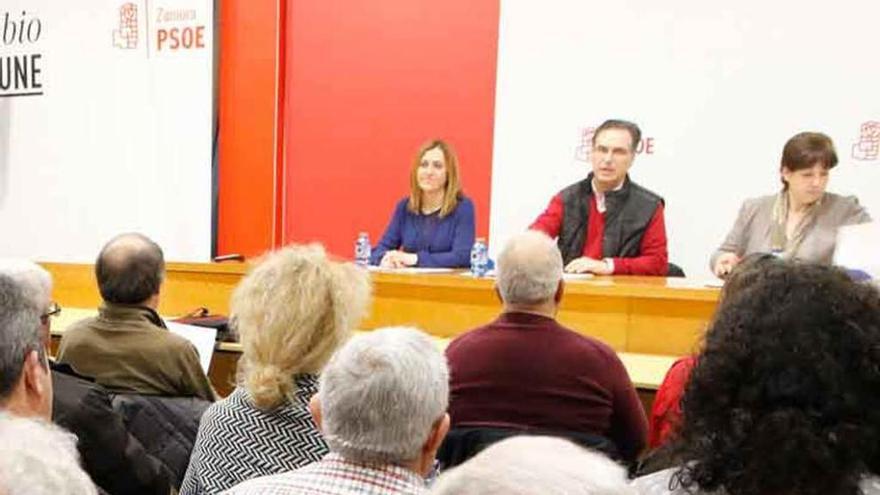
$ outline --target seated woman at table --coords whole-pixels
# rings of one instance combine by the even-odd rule
[[[346,341],[364,313],[369,301],[370,283],[368,274],[352,264],[329,261],[321,245],[288,247],[270,254],[243,278],[231,297],[231,312],[241,338],[242,354],[238,364],[238,386],[228,397],[211,405],[203,415],[180,495],[218,493],[251,478],[289,471],[321,459],[328,451],[325,441],[313,422],[308,405],[318,386],[317,376],[336,348]]]
[[[397,203],[391,221],[377,246],[372,250],[371,263],[388,268],[415,267],[468,267],[470,260],[470,251],[475,239],[474,207],[472,201],[462,194],[456,155],[448,144],[440,140],[433,140],[422,146],[415,158],[410,174],[410,195]]]
[[[776,194],[745,200],[733,227],[720,247],[711,257],[710,266],[716,276],[723,277],[746,255],[757,252],[775,253],[783,257],[828,264],[832,261],[838,227],[846,225],[868,222],[871,218],[854,196],[844,196],[826,192],[830,169],[836,166],[838,159],[831,139],[823,133],[803,132],[789,139],[783,150],[780,169],[782,190]]]

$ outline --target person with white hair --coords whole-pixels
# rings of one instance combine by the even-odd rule
[[[327,441],[331,453],[315,463],[291,472],[254,479],[236,486],[226,493],[235,495],[270,494],[324,495],[345,494],[426,494],[424,479],[433,469],[435,454],[449,427],[449,417],[446,413],[448,398],[448,368],[443,356],[429,336],[412,328],[386,328],[355,336],[334,354],[321,374],[318,393],[312,398],[310,405],[315,422]]]
[[[114,411],[107,391],[93,381],[76,373],[70,366],[50,361],[52,393],[51,402],[51,418],[54,423],[74,433],[80,440],[77,444],[85,469],[99,487],[110,494],[168,494],[171,481],[158,460],[146,452],[141,444],[127,430],[121,416]],[[40,344],[47,347],[50,336],[51,317],[61,311],[60,306],[51,300],[52,286],[52,277],[43,267],[29,260],[18,258],[0,258],[0,275],[5,275],[15,282],[33,308],[38,310]]]
[[[0,436],[3,440],[0,444],[0,493],[7,495],[90,495],[98,493],[88,475],[83,471],[78,462],[79,457],[76,448],[76,437],[56,426],[41,419],[17,417],[0,413]]]
[[[626,370],[614,350],[597,339],[582,335],[559,324],[555,318],[564,294],[562,257],[554,242],[542,232],[526,231],[511,238],[498,256],[496,290],[503,304],[502,314],[493,322],[459,336],[450,343],[446,351],[451,373],[450,402],[452,430],[438,457],[448,466],[462,462],[485,445],[504,437],[526,431],[562,436],[620,457],[626,461],[633,461],[645,444],[647,431],[646,416]]]
[[[583,448],[569,441],[553,437],[533,436],[519,436],[503,440],[490,446],[463,464],[442,474],[431,491],[432,495],[633,495],[637,492],[628,485],[626,470],[603,455]]]

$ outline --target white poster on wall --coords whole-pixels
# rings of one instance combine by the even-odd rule
[[[875,35],[880,3],[843,0],[830,9],[825,5],[792,1],[770,2],[751,0],[724,3],[689,0],[671,3],[640,0],[610,2],[501,0],[490,232],[492,253],[497,251],[507,237],[528,227],[557,191],[589,173],[590,130],[608,118],[624,118],[640,124],[644,138],[630,173],[633,180],[665,197],[670,260],[682,266],[688,275],[709,276],[708,257],[730,229],[743,199],[779,191],[779,160],[785,141],[798,132],[810,129],[828,134],[835,142],[841,164],[832,171],[829,191],[857,195],[875,219],[880,217],[880,115],[880,72]]]
[[[119,232],[139,231],[153,238],[164,248],[167,260],[207,261],[211,255],[211,209],[213,0],[92,0],[84,3],[49,0],[5,0],[0,7],[0,256],[20,256],[49,261],[92,261],[103,243]]]

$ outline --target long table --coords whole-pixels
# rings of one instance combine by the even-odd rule
[[[662,355],[683,355],[694,351],[717,302],[720,289],[708,287],[701,281],[679,278],[616,276],[567,281],[558,318],[561,322],[585,334],[597,337],[618,351]],[[360,325],[363,330],[392,325],[414,325],[437,337],[448,338],[490,321],[498,315],[501,305],[494,290],[494,279],[474,278],[461,273],[401,273],[372,271],[373,303],[368,316]],[[244,263],[222,264],[169,263],[166,268],[166,280],[162,288],[159,312],[165,315],[183,315],[202,305],[215,313],[228,314],[230,294],[249,267]],[[43,263],[55,279],[54,297],[63,306],[84,308],[97,307],[101,302],[91,264]]]

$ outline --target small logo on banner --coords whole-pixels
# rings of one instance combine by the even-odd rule
[[[595,131],[595,127],[588,127],[581,130],[580,135],[581,138],[580,143],[575,149],[575,160],[589,162],[592,149],[592,141]]]
[[[852,155],[853,159],[863,161],[873,161],[880,158],[880,122],[874,121],[868,121],[861,124],[859,139],[852,147]]]
[[[579,143],[575,148],[574,159],[578,161],[589,162],[592,150],[593,141],[595,133],[596,127],[591,126],[580,129],[579,138]],[[635,151],[636,155],[641,154],[652,155],[655,151],[655,137],[643,137],[637,145]]]
[[[122,49],[136,49],[138,45],[138,5],[129,2],[120,6],[118,10],[119,23],[117,29],[112,31],[113,46]]]
[[[37,15],[23,10],[19,13],[0,12],[0,98],[31,96],[38,96],[43,95],[43,68],[40,44],[42,33],[42,21]]]
[[[192,52],[206,48],[207,40],[205,13],[196,9],[175,7],[171,8],[160,5],[154,6],[137,1],[127,1],[118,7],[116,23],[112,31],[112,45],[120,50],[139,50],[148,58],[152,55],[159,55]],[[140,39],[146,40],[142,45]]]

